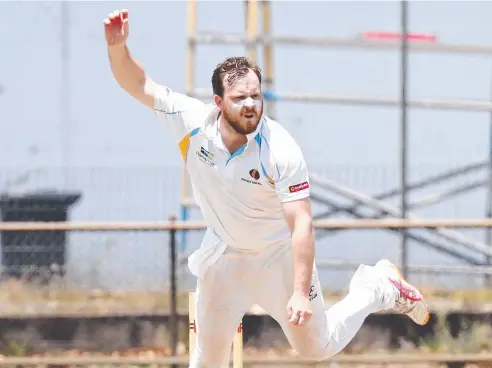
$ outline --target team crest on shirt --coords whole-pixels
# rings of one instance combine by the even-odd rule
[[[200,160],[201,161],[206,164],[210,166],[215,166],[215,164],[213,161],[214,154],[208,151],[202,146],[201,146],[199,151],[196,151],[196,153]]]
[[[259,170],[253,169],[249,171],[250,176],[255,180],[259,180],[260,176],[259,172],[257,171]]]
[[[260,175],[258,170],[254,169],[250,170],[249,173],[250,177],[254,180],[247,179],[245,178],[241,178],[242,181],[252,184],[258,185],[262,185],[258,180],[260,179]]]

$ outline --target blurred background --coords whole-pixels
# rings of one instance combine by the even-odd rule
[[[262,66],[267,113],[288,129],[303,149],[311,174],[316,219],[412,218],[421,219],[457,218],[480,219],[491,217],[492,154],[491,111],[492,82],[491,2],[253,1],[182,1],[159,2],[75,1],[0,2],[0,132],[0,205],[1,217],[0,349],[4,355],[104,353],[187,355],[187,294],[196,284],[187,267],[186,257],[200,245],[203,230],[170,232],[162,230],[35,231],[7,229],[9,221],[144,222],[167,221],[172,214],[182,221],[203,219],[191,196],[178,149],[164,125],[148,110],[122,91],[112,76],[108,61],[102,21],[111,10],[128,8],[130,20],[129,49],[157,82],[206,101],[211,101],[211,72],[224,57],[247,54]],[[317,230],[316,256],[328,305],[342,296],[358,263],[373,264],[383,256],[401,265],[411,281],[428,293],[434,314],[429,327],[417,329],[399,316],[381,315],[370,317],[347,353],[395,350],[475,353],[489,350],[491,332],[488,324],[473,325],[489,318],[492,237],[489,228],[451,229],[359,229]],[[245,354],[292,354],[275,322],[254,308],[245,320]],[[175,264],[169,250],[172,244],[176,253]]]

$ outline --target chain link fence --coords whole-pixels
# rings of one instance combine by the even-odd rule
[[[171,213],[179,213],[181,171],[179,167],[113,168],[93,168],[51,169],[24,171],[20,169],[5,169],[0,172],[1,193],[0,206],[3,221],[166,221]],[[1,262],[3,275],[19,277],[25,274],[45,278],[44,274],[54,274],[63,278],[65,287],[84,289],[159,291],[165,288],[168,265],[168,233],[163,231],[143,232],[135,231],[59,232],[15,232],[2,234]],[[467,171],[462,167],[420,165],[412,168],[414,182],[422,182],[433,176],[450,171],[466,171],[461,176],[456,173],[450,178],[411,191],[410,196],[413,202],[426,204],[412,210],[417,218],[484,218],[486,189],[484,185],[474,186],[477,181],[483,181],[486,174],[486,163],[469,164],[473,169]],[[324,260],[351,263],[374,263],[383,256],[399,263],[400,255],[400,233],[394,230],[327,230],[317,229],[317,260],[322,264]],[[383,196],[398,187],[398,168],[371,166],[362,167],[314,166],[311,171],[336,183],[337,187],[366,196],[382,197],[379,203],[398,209],[398,195]],[[486,257],[457,241],[452,241],[429,229],[409,229],[409,264],[420,265],[455,266],[486,262]],[[395,217],[369,204],[322,185],[313,183],[313,210],[316,218],[388,218]],[[412,272],[411,277],[417,283],[436,289],[476,288],[483,286],[483,276],[461,274],[455,276],[433,273]],[[179,287],[186,291],[194,287],[194,281],[187,269],[186,256],[199,246],[204,231],[187,231],[186,244],[178,244]],[[355,267],[339,269],[333,264],[321,268],[322,283],[332,290],[344,290]],[[488,229],[449,229],[469,242],[484,244]],[[200,213],[197,209],[190,211],[190,220],[202,220]],[[441,199],[439,193],[453,191],[461,188],[465,190]]]

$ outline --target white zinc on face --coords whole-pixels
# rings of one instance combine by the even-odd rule
[[[240,110],[244,108],[242,107],[253,107],[258,108],[262,106],[262,101],[258,99],[254,99],[250,97],[249,97],[234,101],[231,105],[235,110]]]

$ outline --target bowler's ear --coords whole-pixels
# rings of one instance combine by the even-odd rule
[[[214,100],[215,104],[219,107],[223,107],[221,106],[222,102],[222,98],[220,96],[216,95],[214,95]]]

